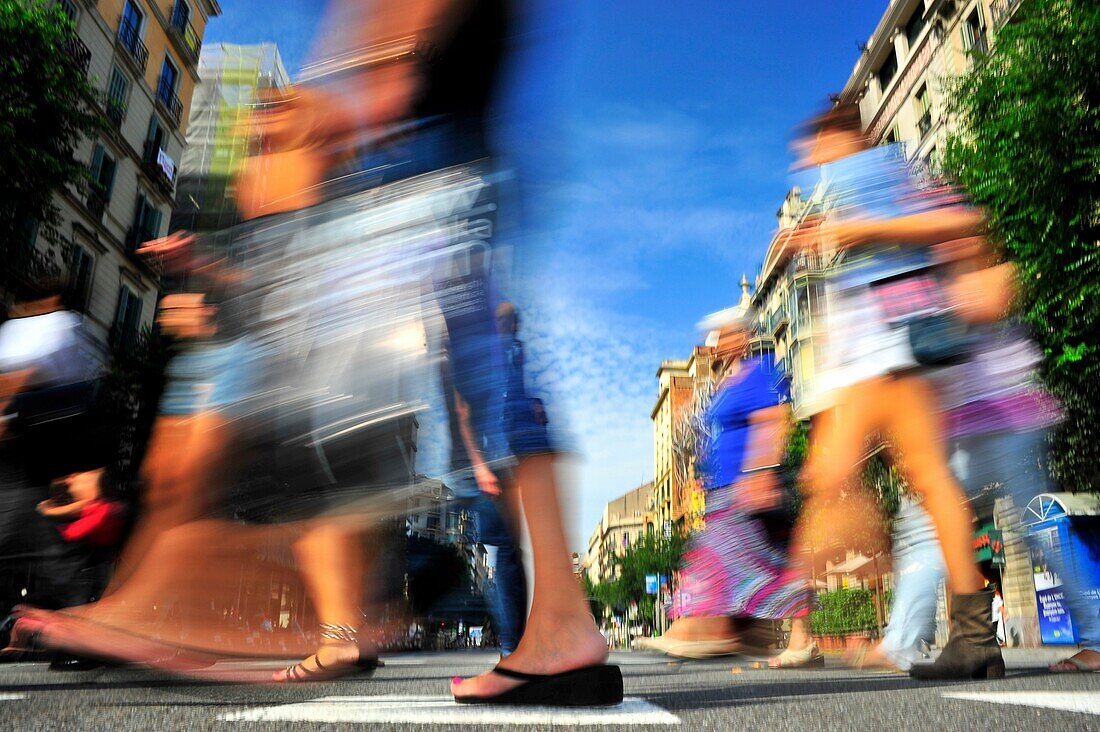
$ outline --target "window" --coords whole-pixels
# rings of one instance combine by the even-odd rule
[[[147,241],[158,238],[162,219],[162,212],[156,209],[145,195],[139,193],[136,208],[131,240],[131,245],[136,247]]]
[[[80,311],[86,311],[91,294],[94,259],[82,246],[76,245],[73,249],[72,260],[70,266],[70,283],[72,291],[74,309]]]
[[[426,521],[426,528],[429,530],[438,530],[440,526],[440,520],[438,516],[428,515]]]
[[[972,55],[983,55],[988,52],[988,45],[985,30],[985,24],[980,5],[977,5],[967,17],[962,29],[964,49]]]
[[[58,0],[57,5],[59,5],[66,16],[75,24],[77,19],[77,10],[76,6],[72,0]]]
[[[881,89],[885,91],[897,73],[898,67],[897,59],[894,51],[892,49],[878,72],[878,77]]]
[[[140,40],[143,29],[144,15],[132,0],[127,0],[125,4],[120,24],[124,28],[128,34],[132,34],[134,40]]]
[[[918,39],[925,26],[925,22],[923,16],[923,8],[919,5],[917,9],[913,14],[905,26],[904,31],[911,51],[915,48]]]
[[[97,144],[94,149],[91,167],[91,174],[92,182],[88,200],[88,204],[93,214],[101,216],[107,204],[110,200],[117,166],[115,160],[109,155],[101,144]]]
[[[109,120],[120,128],[125,116],[130,85],[129,79],[123,71],[114,65],[111,72],[106,99],[106,113]]]
[[[158,96],[167,103],[175,93],[178,81],[179,72],[167,54],[163,60],[158,89]]]
[[[119,292],[119,298],[115,321],[112,333],[115,343],[124,349],[130,348],[134,343],[138,334],[143,303],[141,299],[130,290],[126,285],[121,285]]]
[[[918,129],[922,140],[931,131],[932,125],[932,104],[930,94],[926,83],[920,86],[915,96],[915,101]]]
[[[883,138],[882,143],[884,145],[889,145],[897,143],[899,140],[899,133],[896,125],[891,127]]]

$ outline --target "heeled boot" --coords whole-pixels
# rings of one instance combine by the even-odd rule
[[[991,679],[1004,678],[1005,667],[992,620],[992,592],[984,591],[978,593],[953,595],[951,618],[951,636],[939,657],[933,663],[912,665],[909,673],[913,678],[927,680],[956,679]]]

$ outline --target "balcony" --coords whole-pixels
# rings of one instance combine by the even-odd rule
[[[90,64],[91,52],[85,43],[73,32],[68,35],[65,43],[66,49],[73,60],[86,76]]]
[[[173,9],[170,26],[178,41],[185,50],[190,62],[196,65],[201,49],[201,39],[189,20],[189,11],[182,3],[177,2]]]
[[[142,170],[164,194],[170,198],[174,196],[174,162],[166,155],[162,149],[151,141],[146,141],[144,148],[142,162]]]
[[[174,91],[171,81],[162,75],[158,83],[156,98],[157,103],[161,105],[170,116],[177,128],[180,124],[182,113],[182,104]]]
[[[148,60],[149,51],[139,37],[138,30],[131,22],[121,18],[116,42],[128,53],[130,59],[136,66],[140,74],[144,74]]]
[[[999,28],[1009,21],[1021,3],[1021,0],[994,0],[990,6],[993,28]]]

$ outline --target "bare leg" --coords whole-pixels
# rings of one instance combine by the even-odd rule
[[[943,551],[950,589],[959,594],[979,592],[982,588],[982,578],[975,565],[973,551],[973,514],[947,464],[937,402],[930,386],[921,377],[909,376],[896,378],[889,386],[889,392],[883,402],[891,405],[885,412],[887,430],[895,437],[911,487],[922,495],[924,507],[932,519]]]
[[[295,543],[294,548],[300,571],[321,623],[346,628],[357,633],[363,624],[363,616],[360,605],[363,594],[363,579],[366,569],[363,553],[362,531],[344,522],[334,521],[319,521],[309,526]],[[318,662],[328,670],[354,665],[359,659],[359,644],[349,638],[342,639],[322,637],[322,642],[314,655],[304,660],[301,665],[306,672],[319,670]],[[276,673],[272,680],[279,681],[293,680],[288,669]]]
[[[606,642],[591,618],[580,584],[573,575],[562,523],[552,455],[538,455],[522,459],[517,470],[517,484],[531,538],[534,563],[534,599],[525,632],[516,650],[501,664],[510,669],[531,673],[552,674],[603,663],[608,655]],[[461,696],[489,696],[498,694],[523,683],[488,672],[467,680],[452,679],[451,692]]]
[[[225,473],[225,448],[232,438],[223,418],[213,411],[186,416],[166,415],[158,417],[142,469],[146,484],[142,498],[143,514],[123,550],[104,596],[108,597],[119,589],[131,576],[159,536],[170,529],[207,517],[217,495],[217,483]]]

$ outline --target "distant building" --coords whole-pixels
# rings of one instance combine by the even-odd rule
[[[584,564],[589,579],[594,583],[607,582],[615,577],[615,558],[622,555],[630,546],[653,527],[647,526],[646,515],[653,488],[653,483],[647,483],[606,504],[602,517],[591,535]]]
[[[237,208],[233,193],[233,176],[249,153],[246,129],[257,95],[265,90],[286,89],[290,83],[276,44],[240,45],[222,43],[204,48],[199,63],[200,82],[195,91],[189,121],[187,147],[180,162],[177,205],[172,215],[171,228],[202,232],[225,230],[238,221]]]
[[[776,366],[789,378],[794,416],[801,421],[817,411],[817,374],[823,364],[826,308],[825,283],[830,257],[810,250],[805,250],[788,259],[784,259],[788,238],[814,204],[812,197],[803,198],[803,193],[796,187],[789,192],[777,213],[778,228],[770,241],[752,299],[756,315],[754,347],[760,350],[773,350]]]

